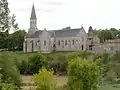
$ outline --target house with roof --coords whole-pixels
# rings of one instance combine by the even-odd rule
[[[25,40],[23,44],[23,51],[26,52],[42,52],[47,53],[47,52],[49,53],[55,51],[82,51],[87,50],[87,38],[88,36],[83,27],[82,25],[81,28],[78,28],[72,29],[69,27],[58,30],[49,30],[43,29],[45,30],[39,30],[37,27],[37,19],[35,11],[35,8],[33,4],[30,20],[30,28],[29,28],[27,36],[26,35]]]

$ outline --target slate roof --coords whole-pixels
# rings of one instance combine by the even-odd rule
[[[51,30],[47,31],[50,36],[53,37],[72,37],[77,36],[77,35],[80,31],[81,30],[83,29],[81,28],[77,29],[69,29],[55,30]],[[27,38],[38,38],[40,34],[41,35],[43,32],[43,30],[40,30],[36,31],[33,35],[27,36]]]
[[[34,4],[33,5],[31,15],[30,19],[37,19],[36,16]]]
[[[64,29],[62,30],[55,30],[55,36],[58,37],[72,37],[77,36],[77,35],[80,31],[82,29]]]
[[[41,35],[43,31],[44,30],[39,30],[37,31],[33,34],[32,35],[28,35],[27,38],[38,38],[40,34]]]

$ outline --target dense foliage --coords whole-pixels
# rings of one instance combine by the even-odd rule
[[[98,36],[100,38],[100,42],[103,43],[107,40],[117,39],[120,38],[120,30],[114,29],[116,28],[113,28],[109,29],[104,29],[94,30],[94,34]]]
[[[16,64],[15,66],[14,61],[13,63],[11,58],[7,58],[9,57],[10,57],[10,56],[4,53],[4,55],[1,54],[0,57],[0,73],[1,75],[0,80],[1,78],[0,83],[4,83],[1,85],[7,85],[11,87],[11,85],[14,85],[16,89],[20,89],[21,87],[21,79],[20,74],[17,69]]]
[[[99,65],[95,62],[91,62],[84,59],[77,58],[72,60],[71,60],[68,67],[68,83],[70,90],[97,90],[99,83],[100,70]]]
[[[47,69],[43,68],[39,71],[39,73],[34,75],[33,78],[36,85],[37,86],[36,90],[56,90],[56,80],[54,74],[53,76],[53,71],[50,70],[49,72]]]

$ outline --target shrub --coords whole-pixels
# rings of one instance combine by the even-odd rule
[[[75,58],[77,59],[74,59],[69,62],[68,69],[68,85],[70,90],[96,90],[99,83],[99,79],[100,69],[97,61],[95,62],[91,62],[84,59],[83,60],[79,58]]]
[[[49,68],[53,69],[55,74],[63,75],[67,73],[67,71],[68,61],[64,60],[66,61],[55,60],[57,61],[52,61],[48,62],[48,68]]]
[[[10,56],[7,54],[3,54],[5,55],[0,55],[0,70],[1,78],[0,76],[1,82],[1,83],[10,84],[11,86],[11,84],[15,85],[16,89],[20,89],[22,80],[20,76],[20,74],[17,69],[17,68],[14,64],[10,58],[7,58]]]
[[[36,90],[56,90],[56,82],[55,78],[53,74],[53,71],[47,71],[47,69],[43,68],[39,71],[39,73],[34,75],[33,78],[36,85],[37,86]]]
[[[37,54],[29,58],[29,62],[28,60],[29,66],[28,67],[30,71],[30,74],[34,74],[39,72],[39,68],[40,69],[43,67],[47,67],[47,65],[46,58],[41,54]]]
[[[12,84],[1,83],[0,86],[0,90],[15,90],[15,86]]]

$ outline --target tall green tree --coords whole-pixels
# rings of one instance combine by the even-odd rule
[[[13,14],[11,18],[11,22],[10,20],[11,24],[11,26],[13,30],[13,31],[17,31],[19,29],[18,24],[17,22],[16,24],[16,16]]]
[[[14,33],[10,34],[9,35],[8,39],[9,43],[8,46],[9,44],[8,48],[9,46],[9,50],[14,50],[12,51],[17,50],[19,50],[17,51],[23,50],[23,46],[24,38],[26,35],[26,34],[25,30],[20,30],[16,31]]]
[[[10,13],[8,6],[8,1],[6,0],[0,0],[0,31],[8,31],[9,29],[9,18],[10,20],[9,11]]]

